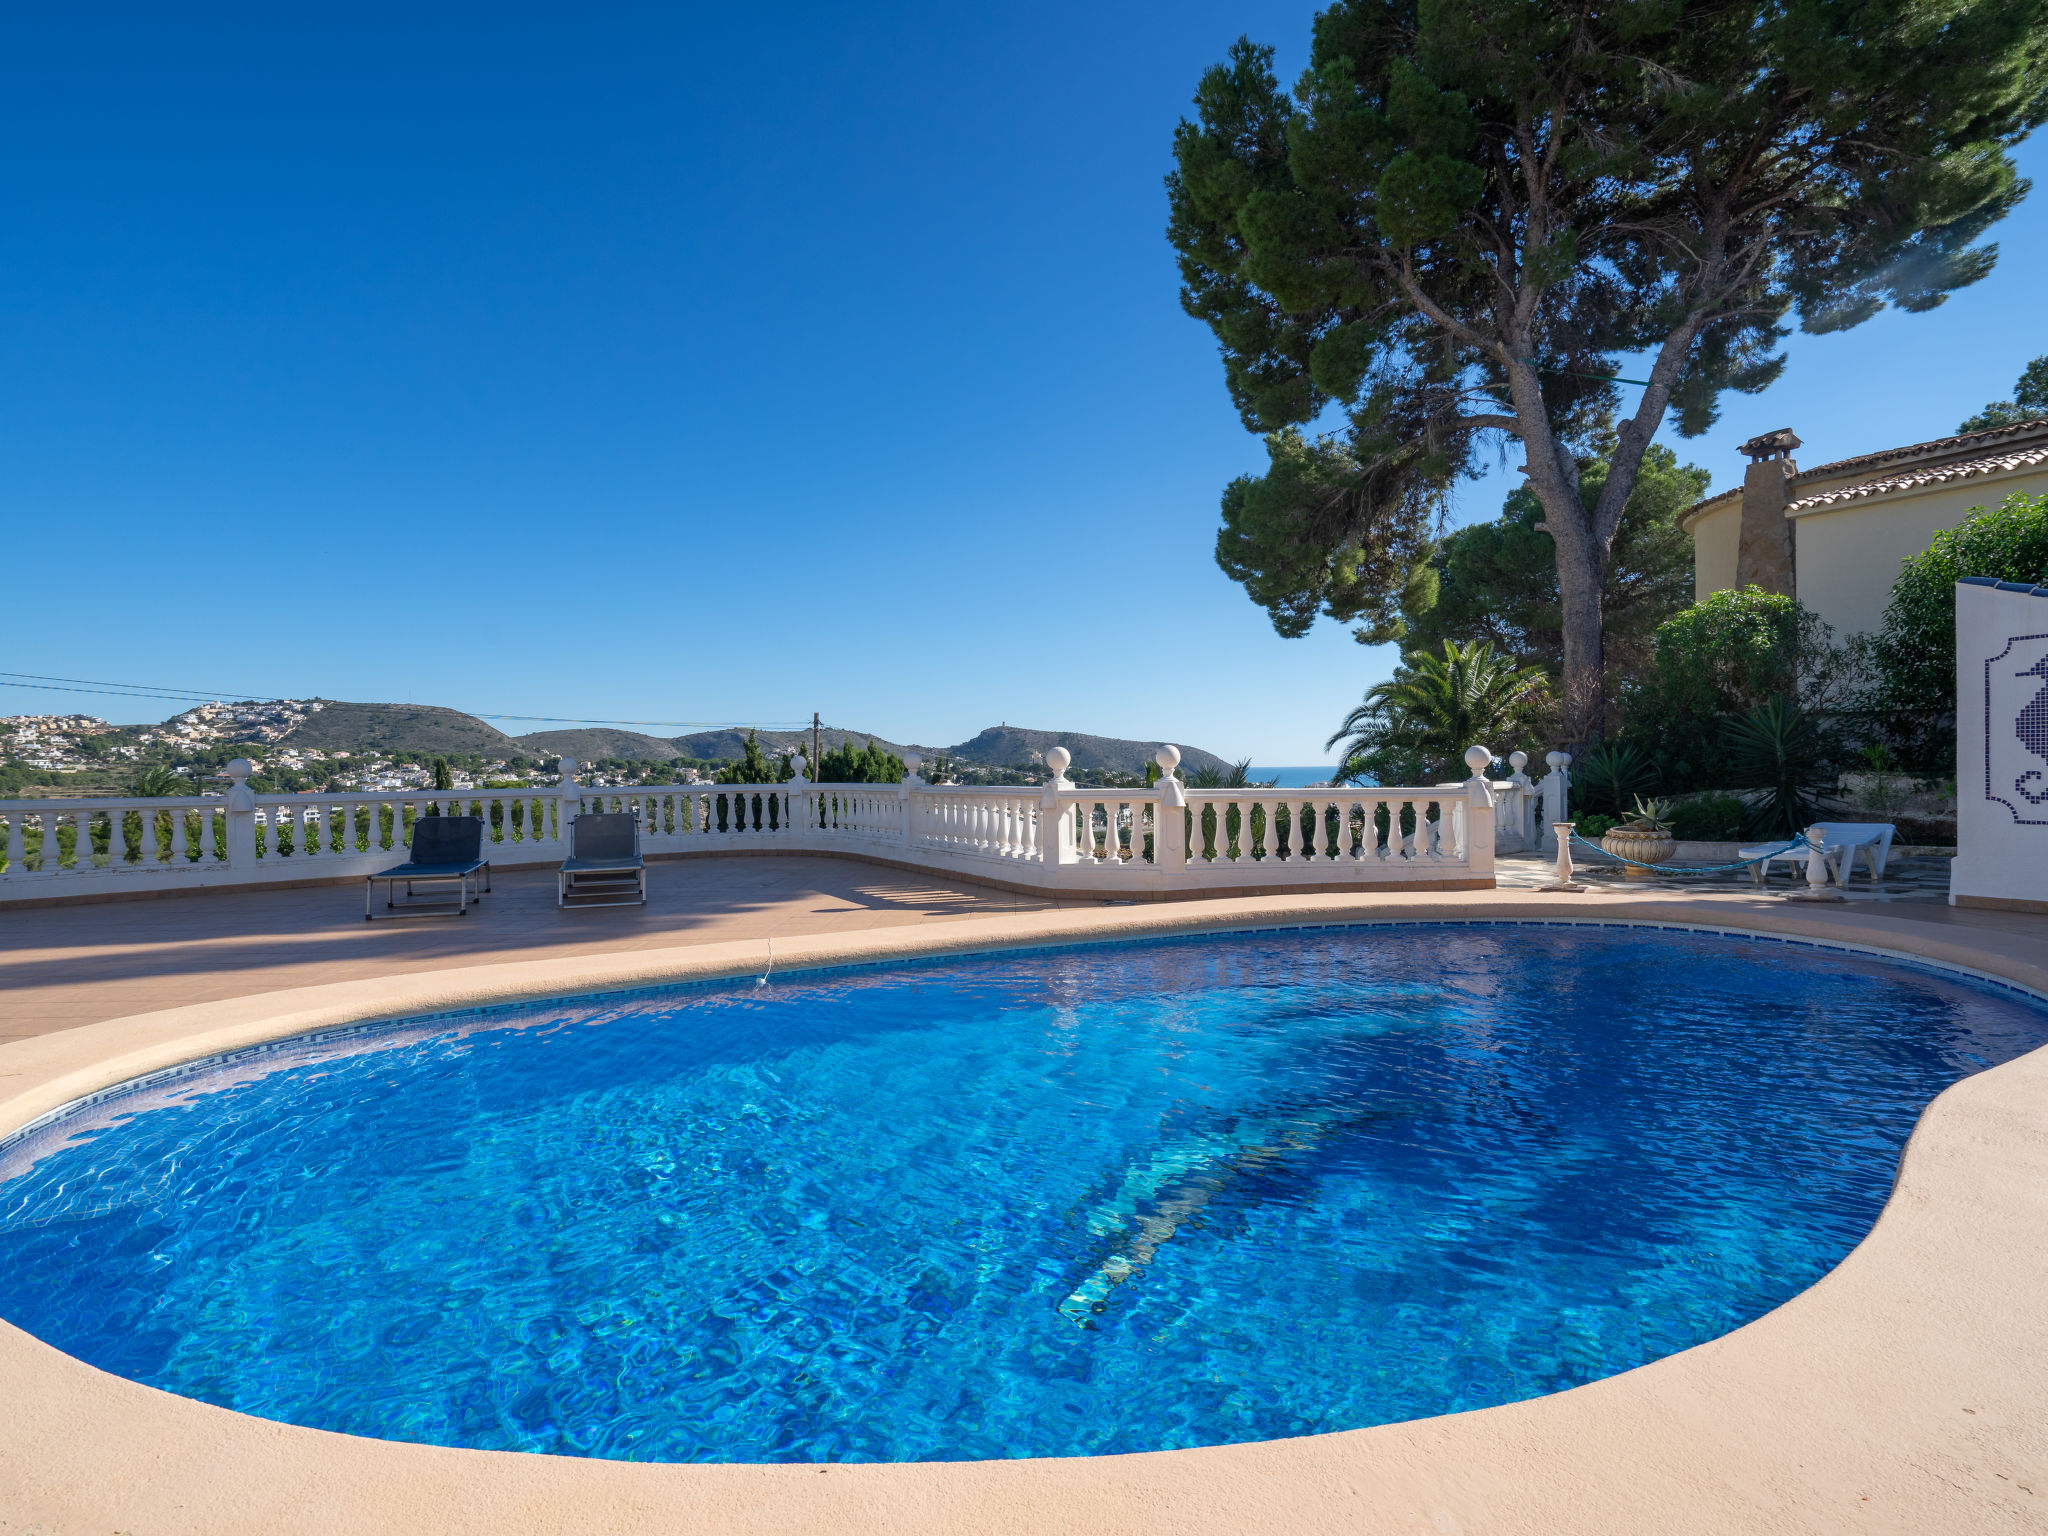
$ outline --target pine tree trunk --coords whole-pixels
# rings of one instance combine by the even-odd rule
[[[1579,755],[1602,738],[1605,727],[1603,572],[1605,561],[1599,560],[1589,538],[1556,539],[1561,612],[1563,732],[1568,749]]]

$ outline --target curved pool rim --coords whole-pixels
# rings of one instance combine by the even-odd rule
[[[1827,1277],[1770,1313],[1707,1344],[1565,1392],[1471,1412],[1289,1440],[1072,1460],[842,1466],[645,1464],[377,1441],[257,1420],[106,1375],[8,1327],[0,1330],[0,1360],[20,1386],[18,1413],[0,1413],[0,1431],[36,1460],[40,1486],[64,1490],[79,1518],[116,1465],[76,1433],[83,1414],[101,1446],[143,1443],[176,1469],[107,1516],[135,1521],[158,1509],[164,1528],[228,1532],[298,1528],[272,1511],[326,1505],[340,1486],[360,1494],[356,1529],[549,1530],[572,1518],[589,1532],[637,1530],[648,1509],[666,1510],[678,1531],[869,1528],[884,1506],[896,1530],[952,1530],[971,1507],[1005,1530],[1063,1518],[1072,1530],[1117,1530],[1142,1509],[1171,1512],[1185,1530],[1283,1530],[1380,1508],[1391,1521],[1462,1503],[1467,1521],[1496,1522],[1548,1483],[1598,1418],[1597,1476],[1556,1490],[1557,1516],[1520,1529],[1631,1530],[1661,1477],[1669,1507],[1697,1519],[1704,1448],[1696,1435],[1671,1448],[1685,1470],[1645,1473],[1639,1423],[1678,1416],[1689,1377],[1753,1400],[1745,1382],[1782,1374],[1786,1338],[1828,1333],[1845,1295],[1901,1289],[1900,1247],[1928,1248],[1958,1292],[1971,1291],[1993,1231],[2013,1218],[1962,1220],[1963,1208],[2023,1200],[2028,1231],[2048,1219],[2048,1193],[2012,1186],[2048,1171],[2048,1047],[1955,1083],[1924,1109],[1902,1157],[1892,1197],[1863,1241]],[[784,941],[723,943],[562,960],[518,961],[264,994],[116,1019],[1,1047],[0,1138],[148,1072],[339,1027],[505,1003],[759,975],[769,959],[778,973],[1205,933],[1448,923],[1636,927],[1773,939],[1930,967],[2048,1002],[2048,967],[1973,942],[1970,928],[1908,924],[1856,930],[1853,920],[1793,934],[1782,907],[1674,920],[1673,903],[1619,903],[1579,916],[1567,902],[1521,904],[1507,917],[1495,897],[1383,914],[1308,904],[1218,903],[1201,916],[1149,909],[1038,913]],[[1751,1450],[1798,1469],[1815,1466],[1814,1437],[1860,1452],[1888,1404],[1846,1401],[1842,1410],[1751,1431]],[[2048,1404],[2048,1385],[2011,1364],[2014,1388]],[[1732,1499],[1754,1483],[1748,1459],[1729,1458]],[[1959,1304],[1946,1326],[2011,1328],[2009,1317],[1985,1323]],[[1478,1470],[1505,1459],[1521,1470],[1490,1488]],[[220,1502],[221,1456],[246,1504]],[[1624,1500],[1626,1517],[1598,1518],[1602,1490]],[[1887,1466],[1899,1463],[1898,1425],[1887,1426]],[[192,1510],[211,1502],[211,1524],[193,1526]],[[1701,1428],[1720,1434],[1728,1417],[1718,1409]]]
[[[1398,918],[1349,918],[1315,922],[1245,924],[1024,943],[998,941],[965,948],[955,946],[861,959],[818,959],[757,970],[750,966],[574,991],[524,991],[417,1012],[380,1011],[283,1034],[267,1034],[235,1046],[194,1055],[109,1082],[22,1120],[11,1119],[0,1101],[0,1154],[24,1139],[100,1105],[186,1076],[207,1072],[261,1054],[455,1018],[472,1019],[498,1009],[621,1000],[697,985],[713,986],[758,975],[764,980],[817,976],[849,971],[909,967],[967,956],[988,958],[1010,953],[1042,953],[1289,932],[1454,927],[1630,929],[1739,938],[1825,952],[1863,956],[1955,976],[2047,1006],[2048,988],[2032,986],[1988,970],[1899,948],[1777,933],[1723,923],[1681,923],[1647,920],[1403,916]]]
[[[493,989],[422,1012],[344,1010],[346,1017],[281,1032],[255,1032],[245,1040],[108,1079],[72,1098],[30,1114],[9,1114],[15,1104],[0,1099],[0,1151],[86,1110],[192,1073],[211,1070],[269,1049],[287,1049],[381,1030],[540,1004],[579,1004],[757,977],[777,979],[920,965],[966,956],[1029,954],[1257,934],[1383,928],[1631,928],[1668,934],[1706,934],[1872,958],[1960,977],[2048,1006],[2048,985],[2031,985],[1994,971],[1904,948],[1776,932],[1726,923],[1671,922],[1634,918],[1358,918],[1312,922],[1231,924],[1070,938],[908,948],[897,954],[815,958],[776,965],[771,949],[753,965],[729,965],[573,989]],[[456,973],[422,973],[417,980],[495,967],[467,967]]]

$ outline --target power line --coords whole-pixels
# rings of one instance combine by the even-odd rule
[[[232,690],[214,690],[204,691],[139,684],[79,679],[13,672],[0,672],[0,679],[27,679],[8,685],[25,687],[48,686],[54,691],[112,691],[128,696],[196,699],[205,702],[233,699],[239,702],[254,701],[259,696],[249,692]]]
[[[722,720],[700,721],[623,720],[593,719],[582,717],[546,717],[475,712],[471,712],[473,718],[589,725],[693,727],[700,728],[795,729],[808,727],[810,721],[751,722]]]
[[[84,680],[0,671],[0,686],[163,700],[169,702],[265,702],[261,695],[231,690],[204,691],[95,680]],[[751,722],[726,720],[631,720],[533,716],[509,713],[464,712],[477,719],[519,721],[594,726],[644,726],[710,729],[801,729],[810,721]]]

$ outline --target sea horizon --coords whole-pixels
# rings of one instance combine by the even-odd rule
[[[1295,765],[1291,766],[1254,766],[1248,772],[1248,778],[1257,783],[1273,782],[1280,787],[1303,787],[1327,783],[1338,770],[1336,765]]]

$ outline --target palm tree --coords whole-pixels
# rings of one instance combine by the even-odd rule
[[[132,792],[136,797],[163,798],[179,796],[190,793],[192,789],[191,781],[177,773],[168,765],[154,765],[141,771],[133,781]]]
[[[1248,775],[1251,758],[1237,761],[1226,769],[1204,768],[1193,770],[1185,776],[1185,787],[1203,789],[1219,789],[1252,787]]]
[[[1537,723],[1551,707],[1549,680],[1541,668],[1521,666],[1484,640],[1461,645],[1446,639],[1441,656],[1419,651],[1406,654],[1392,678],[1371,688],[1325,745],[1333,748],[1343,742],[1343,759],[1335,782],[1350,783],[1370,778],[1382,783],[1425,782],[1462,774],[1462,753],[1473,744],[1502,743]]]

